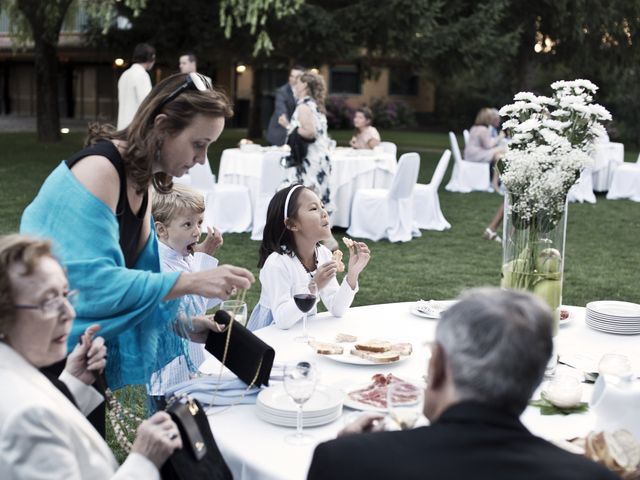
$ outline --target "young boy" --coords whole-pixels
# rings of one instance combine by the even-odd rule
[[[200,237],[205,208],[204,198],[196,189],[180,184],[174,184],[171,192],[167,194],[154,193],[152,201],[152,213],[159,242],[159,251],[162,271],[177,271],[192,272],[214,268],[218,265],[218,260],[212,256],[224,244],[220,233],[209,227],[207,237],[202,243],[198,243]],[[188,359],[183,356],[175,359],[159,371],[152,374],[150,396],[163,396],[167,387],[189,379],[209,354],[205,350],[203,344],[190,341],[188,345]],[[196,295],[189,295],[182,298],[180,311],[189,316],[204,315],[207,310],[221,302],[215,298],[210,299]]]

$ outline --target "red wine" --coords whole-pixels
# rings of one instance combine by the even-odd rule
[[[297,306],[301,311],[305,313],[312,309],[315,304],[316,296],[312,294],[295,294],[293,297],[295,302]]]

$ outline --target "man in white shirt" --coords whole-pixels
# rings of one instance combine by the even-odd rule
[[[187,74],[192,72],[197,73],[197,59],[196,55],[192,52],[187,52],[182,54],[179,58],[179,69],[181,73]],[[212,81],[210,77],[200,74],[208,81],[210,85],[212,85]]]
[[[118,110],[117,129],[121,130],[127,127],[132,120],[139,106],[152,88],[151,80],[147,72],[152,68],[155,62],[156,54],[155,48],[148,44],[143,43],[136,45],[133,54],[131,67],[122,74],[118,82]]]

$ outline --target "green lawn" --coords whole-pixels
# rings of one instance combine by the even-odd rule
[[[441,188],[440,196],[443,213],[453,227],[447,232],[424,232],[422,237],[405,244],[371,243],[372,259],[361,279],[361,289],[355,301],[356,305],[435,298],[452,298],[466,288],[483,285],[498,285],[501,260],[500,244],[481,240],[480,235],[503,198],[495,194],[482,193],[462,194],[450,193]],[[599,194],[597,204],[571,204],[569,208],[565,272],[564,303],[580,305],[595,299],[619,299],[640,302],[640,204],[628,201],[608,201]],[[0,134],[0,176],[2,184],[0,191],[0,233],[16,232],[22,210],[34,196],[45,177],[64,158],[79,148],[82,141],[82,134],[68,134],[61,143],[53,145],[37,144],[34,134]],[[400,152],[417,151],[421,156],[420,182],[428,183],[442,150],[449,146],[446,134],[417,132],[384,132],[385,140],[397,142]],[[219,256],[222,262],[245,266],[256,273],[258,243],[250,240],[249,234],[228,234]],[[209,154],[214,174],[218,169],[221,150],[237,143],[245,131],[227,130],[216,145],[211,147]],[[346,145],[351,131],[331,132],[339,144]],[[246,295],[250,308],[256,303],[260,288],[258,284]],[[626,156],[628,161],[634,160],[638,152],[630,151]],[[343,232],[337,231],[336,236],[340,238]],[[443,185],[449,180],[446,175]]]

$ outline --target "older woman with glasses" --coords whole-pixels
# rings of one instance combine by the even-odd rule
[[[110,479],[159,478],[158,469],[174,450],[183,447],[177,427],[166,412],[160,412],[141,424],[131,454],[120,468],[108,446],[83,415],[38,369],[64,359],[67,351],[67,340],[75,314],[71,301],[72,295],[63,269],[52,255],[49,242],[16,235],[0,237],[0,383],[4,392],[0,396],[0,479],[44,478],[85,479]],[[87,385],[104,366],[105,350],[99,339],[90,339],[97,329],[93,328],[80,338],[84,341],[75,348],[67,363],[67,369],[75,370],[74,374],[61,377],[73,390],[82,410],[82,400],[98,394]]]
[[[91,126],[85,149],[60,163],[45,181],[37,196],[24,212],[21,224],[22,232],[52,239],[56,254],[67,271],[71,287],[84,293],[77,305],[78,316],[70,332],[68,346],[74,345],[86,327],[97,321],[111,353],[106,372],[108,384],[113,389],[130,384],[145,384],[151,374],[184,352],[183,341],[176,335],[174,321],[179,316],[179,297],[189,294],[226,299],[235,289],[247,289],[255,279],[248,270],[232,266],[224,266],[195,273],[160,272],[157,238],[151,216],[150,193],[164,194],[171,190],[173,177],[179,177],[197,163],[204,163],[207,149],[220,135],[232,111],[229,101],[223,93],[214,89],[197,73],[173,75],[160,82],[143,101],[130,125],[124,130],[116,131],[111,127]],[[199,333],[213,327],[213,321],[197,317],[189,326]]]

